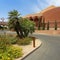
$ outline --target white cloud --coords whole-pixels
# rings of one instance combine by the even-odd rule
[[[36,5],[32,5],[31,11],[32,10],[34,12],[39,12],[40,10],[40,8]]]
[[[39,9],[43,9],[51,5],[60,6],[60,0],[37,0],[38,6],[41,8]]]
[[[40,11],[45,9],[46,8],[51,5],[60,6],[60,0],[35,0],[38,2],[34,3],[33,1],[33,5],[32,3],[29,8],[32,14],[33,13],[40,12]]]
[[[51,1],[47,0],[46,1],[49,5],[53,5],[60,6],[60,0],[49,0]]]

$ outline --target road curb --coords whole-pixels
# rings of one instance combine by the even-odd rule
[[[39,33],[32,33],[35,34],[45,35],[52,36],[60,36],[60,35],[55,35],[51,34]]]
[[[40,47],[41,47],[42,43],[42,41],[39,46],[34,49],[25,56],[20,59],[21,60],[23,60],[32,53]]]

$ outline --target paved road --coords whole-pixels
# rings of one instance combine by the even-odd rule
[[[16,32],[9,31],[5,30],[0,30],[0,35],[9,34],[14,35],[12,34],[16,34]]]
[[[36,51],[31,54],[26,58],[23,60],[60,60],[60,36],[49,36],[45,35],[47,36],[43,35],[37,35],[35,34],[36,37],[40,39],[41,39],[41,40],[43,43],[41,47],[36,50]]]

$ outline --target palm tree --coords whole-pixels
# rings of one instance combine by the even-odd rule
[[[18,17],[20,17],[20,15],[17,10],[14,10],[7,13],[9,13],[8,17],[9,15],[9,18]]]
[[[35,29],[34,28],[35,25],[34,22],[33,22],[26,18],[27,19],[20,17],[20,15],[17,10],[12,10],[14,11],[10,11],[8,16],[9,16],[8,20],[9,19],[8,25],[11,30],[13,27],[16,32],[18,36],[18,37],[23,38],[28,36],[28,34],[34,32]]]
[[[8,14],[10,15],[7,16],[9,16],[8,20],[9,19],[8,25],[11,30],[13,27],[19,37],[22,38],[24,37],[23,33],[22,28],[19,22],[20,18],[20,15],[17,10],[12,10],[14,11],[10,11]]]

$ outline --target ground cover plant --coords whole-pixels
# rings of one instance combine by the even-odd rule
[[[31,43],[32,39],[31,37],[26,37],[21,39],[18,37],[11,35],[13,36],[9,35],[7,36],[6,34],[7,39],[9,39],[10,44],[15,45],[13,44],[24,45],[29,45]]]
[[[28,37],[25,37],[25,38],[17,40],[17,44],[20,45],[29,45],[31,43],[32,39]]]
[[[32,39],[30,37],[26,37],[21,40],[21,39],[10,35],[6,36],[8,35],[0,35],[0,60],[13,60],[22,56],[23,55],[22,48],[17,46],[18,47],[13,46],[16,44],[21,45],[27,45],[31,43]]]
[[[22,50],[22,48],[18,47],[12,46],[10,40],[4,35],[0,35],[0,60],[14,60],[14,59],[22,56],[23,55]]]

